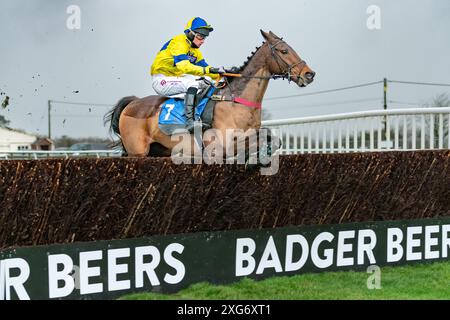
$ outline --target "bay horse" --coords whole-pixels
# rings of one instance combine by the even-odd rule
[[[244,65],[235,71],[240,72],[239,77],[225,79],[227,85],[216,93],[218,95],[239,97],[239,102],[233,101],[218,101],[215,107],[212,128],[221,131],[224,138],[226,129],[240,129],[244,131],[251,129],[259,129],[261,125],[261,108],[255,107],[261,105],[265,93],[270,79],[282,78],[295,83],[300,87],[304,87],[313,82],[315,73],[284,40],[270,31],[268,33],[260,30],[265,41],[248,58]],[[110,130],[119,136],[126,155],[133,157],[158,156],[171,156],[171,150],[179,143],[158,129],[158,122],[161,105],[169,98],[161,96],[149,96],[142,98],[131,96],[121,99],[105,116],[105,124],[110,122]],[[248,103],[242,104],[242,100]]]

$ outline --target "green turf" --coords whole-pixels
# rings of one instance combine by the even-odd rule
[[[171,300],[180,299],[262,299],[281,299],[285,300],[298,299],[436,299],[450,299],[450,262],[426,264],[398,267],[381,267],[381,289],[367,289],[367,282],[370,274],[363,272],[334,272],[318,274],[306,274],[289,277],[275,277],[260,281],[256,281],[249,279],[244,279],[239,282],[225,286],[220,286],[203,283],[196,284],[175,294],[169,295],[146,293],[134,294],[125,296],[120,299],[140,300],[167,299]]]

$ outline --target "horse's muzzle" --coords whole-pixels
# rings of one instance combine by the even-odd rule
[[[314,81],[315,73],[316,72],[310,71],[312,72],[307,72],[302,76],[300,76],[298,80],[297,85],[301,87],[305,87]]]
[[[295,83],[300,87],[306,87],[307,84],[305,80],[301,77],[299,77],[297,82]]]
[[[314,80],[314,78],[316,74],[316,73],[312,71],[310,72],[306,72],[304,76],[305,79],[307,83],[308,84],[312,83]]]

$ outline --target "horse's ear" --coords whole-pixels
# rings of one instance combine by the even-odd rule
[[[266,40],[268,41],[270,37],[270,35],[262,30],[261,28],[260,31],[265,40]]]
[[[269,34],[274,38],[282,40],[281,39],[281,38],[276,35],[271,31],[269,31]]]

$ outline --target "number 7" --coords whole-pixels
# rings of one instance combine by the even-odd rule
[[[173,109],[174,109],[175,105],[173,104],[168,104],[167,107],[168,107],[168,111],[164,119],[165,120],[169,120],[170,114]]]

